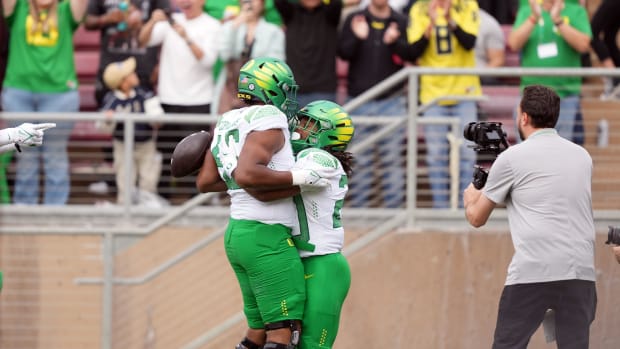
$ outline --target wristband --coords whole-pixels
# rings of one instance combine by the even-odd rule
[[[289,172],[291,172],[292,180],[292,185],[297,186],[303,184],[305,184],[305,175],[303,171],[295,170],[293,170]]]

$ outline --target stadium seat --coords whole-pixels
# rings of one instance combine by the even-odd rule
[[[99,51],[75,51],[74,55],[75,59],[76,69],[78,81],[81,83],[88,82],[92,82],[96,77],[99,64]]]
[[[97,103],[95,99],[95,87],[93,83],[80,83],[78,89],[80,97],[80,111],[97,111]]]
[[[98,30],[90,31],[86,30],[82,24],[75,33],[73,38],[75,51],[92,50],[99,51],[100,41],[100,33]]]

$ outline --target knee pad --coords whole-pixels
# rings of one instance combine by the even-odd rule
[[[240,343],[236,345],[235,349],[261,349],[261,346],[254,342],[250,340],[246,337]]]
[[[290,344],[283,344],[279,343],[267,342],[263,347],[263,349],[295,349],[296,347]]]
[[[288,345],[279,344],[277,343],[267,342],[263,348],[264,349],[292,349],[296,348],[299,342],[300,338],[301,329],[301,325],[300,321],[296,320],[285,320],[277,322],[271,323],[265,325],[266,332],[283,328],[289,328],[291,332],[291,336],[290,341]]]

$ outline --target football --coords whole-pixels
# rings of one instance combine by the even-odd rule
[[[190,175],[198,171],[202,166],[206,152],[209,148],[212,140],[212,137],[210,133],[206,131],[199,131],[191,134],[182,139],[175,147],[171,159],[171,173],[173,177],[178,178]]]

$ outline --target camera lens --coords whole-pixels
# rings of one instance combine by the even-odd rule
[[[464,128],[463,135],[465,139],[469,140],[470,141],[476,141],[476,133],[477,123],[475,122],[471,122],[466,126]]]

